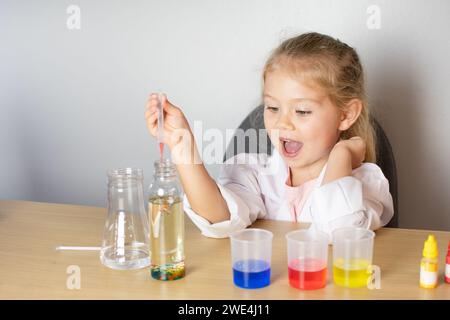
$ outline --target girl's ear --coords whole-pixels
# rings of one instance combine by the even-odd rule
[[[341,116],[341,121],[339,126],[339,130],[342,131],[348,130],[358,118],[361,113],[362,109],[362,101],[358,99],[352,99],[346,106],[342,111]]]

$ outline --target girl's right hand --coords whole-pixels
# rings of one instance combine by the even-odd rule
[[[164,115],[164,123],[163,136],[164,134],[163,142],[168,145],[169,149],[171,150],[181,142],[189,142],[186,138],[192,139],[192,135],[190,127],[186,118],[180,108],[176,107],[168,100],[166,95],[162,93],[161,97]],[[148,130],[152,136],[157,137],[158,133],[158,116],[159,112],[158,107],[158,94],[152,93],[150,96],[146,106],[145,116]],[[189,143],[184,147],[190,147],[191,143]]]

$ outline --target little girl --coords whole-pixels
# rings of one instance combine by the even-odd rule
[[[389,182],[375,163],[375,135],[369,119],[369,112],[365,96],[362,67],[358,56],[354,49],[336,39],[317,33],[306,33],[285,41],[273,52],[264,66],[263,83],[264,124],[274,148],[272,156],[261,156],[257,154],[239,154],[227,161],[222,167],[217,182],[210,177],[201,161],[190,127],[180,108],[176,107],[163,96],[163,106],[165,119],[164,136],[175,163],[185,192],[184,210],[205,236],[219,238],[228,237],[231,233],[249,226],[257,219],[270,219],[312,223],[313,227],[328,233],[339,227],[350,226],[361,227],[374,230],[387,224],[393,216],[393,203],[389,188]],[[155,137],[157,133],[157,94],[152,94],[147,105],[146,118],[149,131]]]

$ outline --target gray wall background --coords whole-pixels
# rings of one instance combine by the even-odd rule
[[[261,69],[268,54],[281,40],[301,32],[318,31],[337,37],[357,49],[364,64],[370,101],[393,146],[398,166],[401,227],[450,230],[450,161],[449,127],[450,39],[450,1],[413,1],[409,0],[371,1],[350,0],[342,1],[260,1],[176,0],[152,1],[10,1],[0,0],[0,198],[106,206],[106,171],[113,167],[132,166],[144,168],[146,186],[150,182],[153,161],[158,157],[156,143],[147,132],[144,119],[145,103],[149,92],[163,89],[174,103],[183,108],[191,123],[202,119],[204,129],[215,128],[222,130],[237,127],[244,116],[259,102]],[[66,8],[73,3],[81,8],[81,30],[68,30]],[[366,11],[371,4],[381,9],[381,29],[369,29],[366,24],[371,14]],[[214,177],[218,172],[218,165],[211,165],[207,168]]]

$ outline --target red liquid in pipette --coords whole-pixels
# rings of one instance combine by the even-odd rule
[[[160,154],[160,158],[162,161],[163,157],[164,147],[164,143],[159,142],[161,143],[159,143]]]

